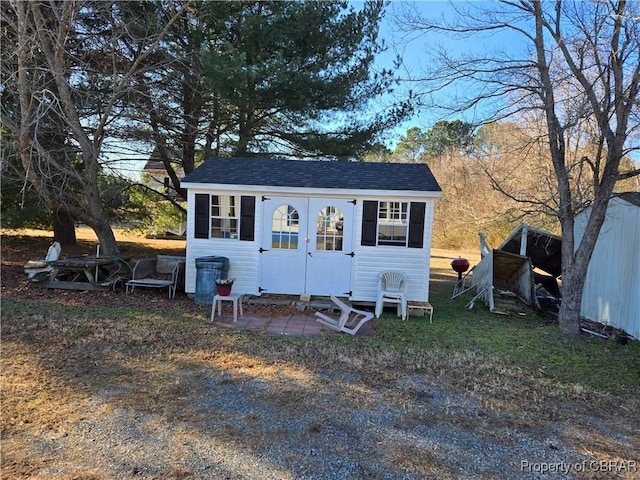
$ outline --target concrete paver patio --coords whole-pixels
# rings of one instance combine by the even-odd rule
[[[317,322],[313,314],[303,312],[295,313],[273,318],[253,313],[245,313],[245,315],[239,317],[236,323],[233,322],[233,314],[230,308],[223,311],[221,316],[216,316],[213,324],[233,328],[240,328],[267,335],[285,335],[303,337],[313,337],[335,335],[347,335],[344,333],[338,332],[324,326]],[[375,336],[373,325],[374,320],[368,322],[358,330],[357,335],[364,336]]]

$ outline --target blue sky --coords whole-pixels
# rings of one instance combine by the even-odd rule
[[[531,46],[522,34],[511,31],[502,31],[498,34],[479,36],[475,35],[472,40],[459,40],[450,35],[434,32],[427,34],[401,32],[394,20],[408,7],[415,8],[420,15],[431,19],[444,18],[451,18],[455,13],[448,1],[433,0],[411,1],[392,1],[388,7],[380,29],[380,38],[385,40],[390,50],[378,58],[379,65],[390,69],[396,54],[401,54],[407,72],[399,72],[401,76],[421,76],[429,62],[429,49],[435,45],[442,46],[454,54],[491,52],[494,56],[496,51],[502,55],[524,58]],[[422,109],[387,135],[385,139],[386,145],[393,149],[400,137],[406,133],[407,129],[416,126],[424,131],[430,129],[436,121],[443,120],[451,121],[457,119],[473,122],[472,113],[464,116],[447,117],[444,113],[429,109]],[[452,0],[462,7],[468,5],[481,7],[493,3],[485,0]],[[640,150],[631,154],[631,158],[640,166]],[[443,99],[455,92],[456,86],[442,92]],[[401,92],[417,86],[406,83],[399,88]],[[352,1],[353,6],[362,5],[363,1]]]
[[[402,15],[403,8],[413,7],[421,16],[432,18],[448,18],[454,13],[448,1],[424,0],[420,1],[392,1],[382,22],[379,37],[384,40],[389,50],[377,60],[381,67],[390,68],[397,53],[403,58],[403,66],[399,73],[402,78],[412,78],[421,77],[429,63],[429,49],[435,45],[444,47],[453,53],[483,52],[489,50],[499,50],[514,53],[523,50],[527,46],[522,37],[513,33],[504,32],[485,36],[480,39],[476,38],[472,41],[455,39],[451,36],[438,33],[423,34],[419,33],[408,34],[399,30],[394,18]],[[466,117],[447,117],[444,113],[428,109],[422,109],[390,133],[386,141],[392,149],[399,137],[405,133],[408,128],[415,126],[427,131],[436,121],[444,119],[449,120],[459,119],[473,121],[470,115]],[[398,92],[405,92],[411,88],[416,89],[420,86],[407,81],[401,85]],[[456,86],[442,92],[442,98],[455,93]],[[354,1],[354,5],[360,5],[364,2]]]

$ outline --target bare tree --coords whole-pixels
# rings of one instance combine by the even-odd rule
[[[469,42],[471,52],[453,56],[445,48],[438,49],[433,70],[424,76],[425,93],[435,93],[457,83],[464,86],[465,95],[456,97],[450,106],[457,111],[488,111],[485,120],[518,119],[534,116],[541,119],[552,172],[549,181],[558,196],[543,206],[553,210],[561,226],[563,242],[562,259],[562,305],[560,313],[560,329],[565,334],[578,334],[582,293],[587,270],[609,201],[619,180],[639,175],[640,171],[634,167],[624,172],[622,159],[640,148],[638,141],[640,120],[638,91],[640,87],[640,4],[623,0],[593,1],[568,1],[504,0],[499,2],[462,4],[451,2],[453,22],[425,18],[410,8],[399,17],[402,27],[414,33],[436,32],[463,38],[474,38],[474,43]],[[514,54],[514,49],[473,53],[473,46],[483,44],[477,37],[497,35],[506,32],[522,40],[526,48]],[[584,235],[578,243],[574,237],[574,216],[588,206],[592,208]],[[587,149],[590,155],[573,155]],[[591,185],[585,189],[585,177]]]
[[[90,226],[96,232],[103,254],[116,255],[118,248],[101,196],[98,179],[102,173],[103,145],[109,134],[109,129],[118,118],[126,97],[132,94],[133,77],[148,56],[153,53],[168,28],[180,15],[189,2],[185,2],[172,18],[166,19],[165,29],[145,37],[131,32],[117,20],[117,4],[109,2],[33,2],[19,1],[2,6],[3,24],[12,31],[17,41],[15,83],[19,100],[19,115],[12,116],[3,111],[2,122],[17,138],[23,166],[28,180],[50,206],[64,210],[69,216]],[[66,136],[64,155],[54,154],[47,148],[50,144],[44,140],[43,133],[53,130]],[[100,91],[87,88],[86,79],[97,70],[110,72]],[[126,58],[120,54],[120,42],[133,41],[137,46],[135,57]],[[96,22],[81,23],[78,19],[95,14]]]

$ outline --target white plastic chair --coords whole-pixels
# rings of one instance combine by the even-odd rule
[[[406,275],[401,272],[388,271],[390,272],[383,272],[380,276],[378,284],[378,296],[376,304],[375,313],[376,318],[381,315],[384,307],[384,303],[393,303],[397,304],[397,315],[402,317],[405,321],[407,317],[407,288]]]
[[[332,294],[331,298],[334,304],[340,308],[341,314],[339,318],[334,318],[324,314],[321,312],[316,312],[316,321],[325,325],[337,331],[347,333],[354,336],[362,326],[373,318],[373,313],[356,309],[344,303],[334,296]]]
[[[42,259],[29,260],[24,267],[24,271],[28,275],[27,279],[32,279],[36,274],[44,272],[48,273],[52,271],[52,267],[49,266],[49,262],[55,261],[59,259],[61,252],[61,246],[59,242],[55,241],[48,249],[46,256]]]

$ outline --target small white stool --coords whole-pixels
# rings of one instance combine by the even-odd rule
[[[238,309],[239,307],[240,315],[243,316],[242,295],[237,293],[233,293],[225,296],[216,294],[213,299],[212,306],[211,318],[211,322],[214,321],[216,305],[217,303],[218,311],[218,315],[221,316],[221,307],[222,301],[233,301],[233,307],[234,323],[238,322],[237,321],[238,315]]]

